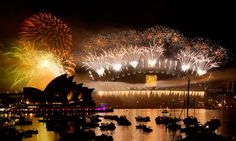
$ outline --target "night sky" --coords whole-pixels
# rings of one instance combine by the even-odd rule
[[[27,0],[15,1],[9,0],[7,3],[1,2],[0,11],[1,22],[0,23],[0,42],[9,42],[4,39],[13,39],[18,37],[17,33],[18,33],[20,25],[24,19],[40,12],[49,12],[59,17],[69,25],[73,31],[78,34],[72,36],[83,36],[84,32],[99,31],[109,27],[120,28],[137,28],[135,29],[150,27],[156,25],[161,25],[169,27],[179,31],[188,37],[205,37],[217,42],[228,48],[233,48],[233,38],[235,27],[234,20],[236,11],[233,2],[222,1],[218,2],[214,1],[210,2],[205,2],[205,0],[194,0],[187,2],[182,1],[182,2],[164,0],[156,1],[133,1],[127,2],[120,0],[108,1],[100,0],[95,2],[95,0],[85,0],[87,2],[70,0],[46,0]],[[80,33],[76,31],[84,31]]]
[[[73,47],[76,49],[80,47],[80,42],[81,42],[92,34],[96,34],[104,31],[118,29],[135,29],[140,30],[157,25],[167,26],[180,32],[185,36],[190,38],[199,37],[207,38],[218,43],[228,49],[230,53],[230,56],[234,56],[236,51],[234,42],[235,34],[235,15],[236,11],[234,2],[222,1],[217,2],[215,1],[204,2],[207,0],[175,1],[166,0],[152,1],[142,0],[144,1],[136,1],[135,0],[127,2],[124,0],[110,0],[106,1],[102,0],[88,0],[84,1],[70,0],[9,0],[6,2],[1,1],[0,8],[0,52],[7,50],[19,37],[18,33],[23,20],[31,16],[40,12],[52,13],[54,15],[60,18],[71,27],[73,39]],[[0,70],[4,70],[7,65],[1,65]],[[229,66],[235,66],[234,60]]]

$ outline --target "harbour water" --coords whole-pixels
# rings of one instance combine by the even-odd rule
[[[177,132],[169,131],[166,129],[165,125],[157,125],[155,122],[155,118],[162,115],[163,109],[114,109],[114,112],[108,113],[97,113],[102,116],[107,115],[126,115],[127,119],[131,121],[132,125],[130,126],[120,126],[114,121],[113,121],[116,125],[116,129],[113,131],[101,131],[99,127],[93,129],[97,135],[105,134],[113,137],[114,141],[156,141],[154,140],[163,141],[171,141],[176,138]],[[216,118],[221,119],[221,127],[217,130],[216,134],[221,134],[226,137],[231,137],[236,135],[236,113],[235,115],[236,110],[223,110],[201,109],[190,109],[189,115],[195,115],[202,124],[211,119]],[[58,133],[51,131],[47,131],[45,123],[38,122],[38,118],[31,114],[25,114],[26,117],[33,120],[33,124],[28,126],[18,126],[17,128],[20,130],[37,129],[39,133],[30,138],[24,138],[23,141],[56,141],[60,140],[60,136]],[[135,120],[135,116],[149,116],[151,121],[144,123],[149,126],[154,130],[152,132],[148,133],[143,132],[142,130],[136,129],[136,125],[140,123]],[[186,116],[186,112],[181,109],[168,109],[172,117],[173,116],[184,118]],[[103,123],[111,122],[111,120],[101,118]],[[3,116],[5,115],[0,115]]]

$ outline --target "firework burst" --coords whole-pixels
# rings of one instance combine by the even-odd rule
[[[154,26],[156,27],[149,28],[143,32],[143,40],[145,40],[145,42],[149,43],[153,41],[155,41],[155,44],[161,45],[165,44],[172,47],[175,46],[182,44],[185,40],[185,37],[184,39],[183,35],[176,31],[167,27],[159,26]]]
[[[48,51],[58,58],[60,58],[60,60],[64,68],[65,72],[69,75],[73,75],[75,74],[75,70],[76,64],[74,59],[71,55],[72,40],[72,36],[70,32],[70,28],[58,18],[54,16],[49,13],[40,13],[38,14],[33,16],[27,19],[23,22],[20,34],[20,39],[19,43],[24,46],[29,43],[34,44],[34,48],[38,49],[36,50],[41,50]]]
[[[89,53],[84,57],[82,58],[83,62],[82,60],[83,67],[86,67],[86,69],[91,69],[95,71],[99,76],[103,76],[105,74],[105,70],[107,66],[106,62],[107,60],[106,56],[102,55],[98,55],[95,53],[96,54]]]
[[[82,46],[84,47],[81,49],[88,51],[100,50],[101,49],[106,50],[111,49],[117,46],[122,46],[135,45],[139,46],[143,42],[142,37],[142,33],[134,30],[130,30],[126,31],[123,31],[115,33],[104,34],[100,34],[96,36],[93,36],[85,41]]]
[[[83,60],[83,64],[89,69],[94,70],[100,77],[103,76],[112,77],[112,80],[132,74],[141,73],[163,73],[177,75],[181,72],[185,72],[186,73],[190,71],[194,74],[203,75],[212,68],[219,67],[219,65],[227,60],[227,54],[226,50],[218,45],[213,43],[209,40],[198,38],[192,40],[185,37],[180,33],[170,28],[159,26],[155,26],[142,32],[131,30],[114,33],[100,35],[86,42],[84,51],[95,52],[96,55],[89,55]],[[87,50],[88,45],[93,50]]]
[[[176,58],[179,60],[181,66],[181,70],[185,72],[189,70],[196,62],[196,57],[197,59],[198,52],[193,51],[189,49],[184,49],[186,50],[180,50],[180,52],[178,53]]]
[[[25,20],[22,25],[20,35],[20,43],[23,42],[23,43],[28,42],[34,43],[38,48],[37,44],[43,44],[47,47],[49,47],[51,52],[56,52],[57,54],[57,50],[65,50],[70,51],[72,46],[72,36],[70,32],[70,28],[58,18],[54,16],[49,13],[40,13],[38,14],[33,16]]]
[[[62,64],[65,71],[65,73],[66,73],[70,76],[74,75],[75,74],[76,62],[73,56],[68,52],[64,50],[59,51],[59,49],[57,54],[56,55],[53,51],[54,56],[60,59],[61,64]]]
[[[125,53],[124,58],[126,59],[123,59],[127,61],[125,62],[134,68],[136,68],[139,63],[140,59],[142,55],[142,51],[141,48],[136,47],[138,46],[133,46],[132,45],[128,46],[125,50]]]
[[[124,48],[117,47],[115,48],[114,48],[104,52],[108,59],[107,60],[107,64],[109,64],[112,68],[114,71],[118,72],[122,70],[122,66],[125,64],[124,57],[124,56],[126,52]]]
[[[154,43],[152,46],[151,43],[149,47],[147,47],[143,48],[143,54],[144,58],[143,60],[147,62],[148,66],[149,67],[154,68],[157,62],[160,57],[161,56],[162,56],[164,51],[163,46],[163,45],[160,46]]]
[[[42,88],[46,86],[46,84],[56,77],[64,73],[66,73],[65,72],[61,63],[59,59],[55,57],[52,53],[35,49],[33,45],[28,46],[16,47],[15,47],[13,51],[6,53],[8,55],[13,59],[15,60],[15,64],[11,66],[8,68],[9,72],[9,73],[14,75],[14,82],[12,86],[12,88],[20,84]]]
[[[206,57],[203,55],[198,55],[196,59],[196,72],[198,75],[202,75],[206,74],[209,69],[210,71],[210,69],[215,67],[219,67],[219,62],[215,62],[213,58],[214,57]]]

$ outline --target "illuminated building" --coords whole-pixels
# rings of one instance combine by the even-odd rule
[[[54,103],[69,104],[74,103],[85,106],[95,106],[95,103],[91,95],[94,89],[89,88],[85,87],[82,87],[83,83],[77,84],[73,80],[74,76],[69,77],[68,78],[66,74],[62,74],[64,75],[59,76],[51,81],[42,92],[40,89],[29,87],[25,87],[23,88],[24,100],[26,101],[30,101],[30,103]]]

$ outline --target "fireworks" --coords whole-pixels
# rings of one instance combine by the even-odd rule
[[[97,79],[113,80],[134,74],[140,74],[142,73],[152,75],[163,73],[175,75],[181,73],[186,73],[190,71],[194,74],[203,75],[213,68],[218,67],[225,61],[227,60],[226,50],[218,45],[206,40],[199,38],[192,40],[185,37],[179,32],[168,27],[156,26],[147,29],[143,31],[131,30],[109,33],[108,34],[102,33],[96,36],[95,35],[82,43],[81,56],[77,56],[81,62],[82,66],[89,72],[89,76],[94,80]],[[40,13],[28,18],[24,21],[21,27],[19,43],[21,47],[16,47],[13,51],[6,53],[15,59],[15,64],[9,67],[9,72],[14,75],[14,82],[12,88],[20,84],[25,84],[29,86],[34,86],[42,88],[51,80],[61,74],[66,73],[73,76],[75,73],[76,62],[72,56],[72,37],[70,29],[60,18],[56,17],[49,13]]]
[[[151,44],[149,43],[155,44],[159,46],[163,45],[167,45],[167,47],[173,47],[171,48],[182,46],[186,41],[182,34],[172,29],[166,27],[158,26],[154,26],[156,27],[149,28],[146,30],[142,32],[134,30],[130,30],[113,33],[107,34],[100,34],[96,36],[94,36],[88,39],[84,42],[83,47],[82,49],[88,51],[100,49],[104,49],[105,50],[116,47],[117,45],[120,46],[131,46],[129,45],[141,47],[144,46],[148,46]]]
[[[181,65],[181,67],[182,71],[186,72],[188,70],[195,64],[198,53],[199,52],[195,52],[189,49],[184,49],[186,50],[180,50],[180,52],[178,53],[176,58],[178,59]]]
[[[127,31],[123,31],[115,33],[105,34],[100,34],[96,36],[94,36],[86,40],[82,46],[83,46],[82,50],[89,51],[99,50],[101,49],[106,50],[111,49],[117,46],[127,46],[131,45],[135,46],[135,45],[139,46],[144,43],[142,42],[145,40],[142,40],[142,33],[134,30],[129,30]]]
[[[107,50],[109,51],[105,52],[105,56],[106,55],[108,59],[107,62],[108,60],[107,64],[109,64],[112,68],[114,71],[118,72],[122,70],[122,65],[123,67],[125,60],[124,62],[124,57],[126,50],[125,52],[124,48],[119,48],[117,47],[111,50]]]
[[[20,34],[20,42],[22,43],[29,42],[33,43],[38,47],[37,45],[44,44],[43,48],[44,47],[46,47],[50,48],[51,52],[56,52],[56,54],[58,50],[63,50],[70,51],[72,46],[72,36],[70,33],[70,28],[58,18],[54,16],[49,13],[40,13],[38,14],[33,16],[27,19],[23,22]]]
[[[158,46],[157,44],[151,45],[150,43],[150,47],[145,47],[143,53],[144,51],[143,55],[145,59],[143,60],[147,62],[149,68],[150,66],[151,68],[155,67],[155,66],[157,62],[161,55],[162,57],[164,50],[162,46]]]
[[[142,53],[141,49],[136,46],[133,46],[132,45],[128,46],[125,50],[125,54],[124,57],[127,62],[125,62],[134,68],[136,68],[142,55]]]
[[[73,54],[70,54],[66,51],[60,50],[59,49],[57,54],[56,55],[53,51],[53,55],[58,58],[60,59],[61,64],[62,64],[65,71],[65,73],[66,73],[70,76],[74,75],[75,73],[76,64],[75,60],[72,55]]]
[[[25,44],[34,44],[34,48],[38,50],[48,51],[54,54],[55,57],[60,58],[60,61],[64,68],[65,72],[69,75],[74,75],[75,73],[75,62],[71,55],[72,40],[72,36],[70,33],[70,28],[58,18],[54,16],[49,13],[40,13],[38,14],[33,16],[27,19],[23,22],[22,27],[20,34],[20,44],[26,47]]]
[[[172,51],[173,49],[173,47],[177,47],[182,45],[185,41],[186,40],[183,36],[183,35],[176,31],[172,29],[166,27],[158,26],[154,26],[156,27],[149,28],[142,33],[143,38],[144,42],[149,43],[153,41],[155,41],[155,44],[159,45],[159,46],[164,44],[168,46],[166,47],[172,47]]]
[[[190,69],[191,69],[197,73],[199,75],[204,75],[209,70],[212,68],[217,67],[219,67],[219,64],[227,57],[226,52],[226,50],[221,47],[215,45],[211,45],[209,41],[205,41],[202,39],[199,38],[192,42],[192,47],[186,48],[183,51],[182,49],[178,55],[177,53],[177,58],[180,62],[182,70],[184,72],[189,70]]]
[[[150,28],[142,32],[132,30],[115,33],[100,35],[96,38],[92,38],[90,41],[85,43],[85,50],[89,52],[87,55],[82,54],[84,67],[86,67],[89,71],[90,76],[94,79],[93,70],[100,77],[106,76],[107,77],[113,75],[111,79],[123,77],[127,75],[139,73],[165,73],[175,75],[182,72],[186,73],[190,71],[194,74],[203,75],[212,68],[218,67],[227,57],[225,49],[213,43],[208,40],[204,40],[200,38],[197,38],[193,40],[189,40],[178,32],[169,28],[158,26]],[[91,48],[95,48],[94,53],[92,53],[88,49],[88,45]]]
[[[8,55],[16,61],[16,63],[8,68],[9,69],[9,73],[14,75],[14,79],[15,79],[13,84],[12,87],[15,87],[16,85],[23,84],[29,86],[35,86],[39,88],[42,88],[46,86],[48,82],[49,82],[56,77],[64,73],[66,73],[65,72],[59,58],[56,58],[52,53],[48,52],[42,51],[35,49],[33,45],[26,45],[28,46],[17,47],[16,46],[12,52],[5,53]]]
[[[107,65],[106,64],[106,57],[103,55],[97,56],[99,55],[95,54],[89,53],[88,55],[83,58],[83,60],[84,60],[86,61],[82,62],[83,66],[87,68],[87,69],[91,69],[95,71],[99,76],[103,76],[105,72],[105,69]]]
[[[215,62],[213,59],[213,57],[206,57],[202,55],[198,55],[197,59],[196,60],[196,70],[198,75],[202,75],[206,74],[209,69],[210,71],[210,69],[215,67],[219,67],[218,62]]]
[[[157,67],[160,69],[164,69],[168,70],[172,69],[176,69],[177,65],[177,61],[170,60],[168,59],[164,59],[160,60],[159,57],[163,55],[164,49],[160,46],[155,45],[151,45],[148,47],[142,47],[138,48],[137,46],[118,46],[115,48],[111,50],[105,51],[103,50],[98,52],[102,52],[100,53],[92,53],[90,52],[82,58],[82,63],[84,68],[85,66],[87,70],[92,70],[97,73],[98,76],[101,77],[112,72],[112,71],[117,74],[122,72],[123,71],[127,71],[127,75],[130,75],[129,69],[130,70],[130,66],[132,67],[134,75],[138,70],[142,69],[144,70],[148,68],[153,70],[157,69]]]

